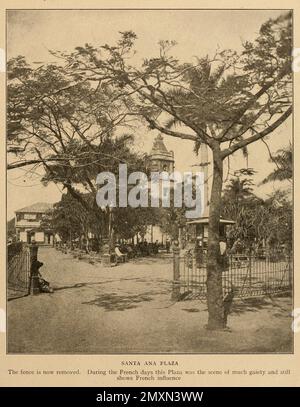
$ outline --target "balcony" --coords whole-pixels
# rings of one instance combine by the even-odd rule
[[[39,228],[40,226],[40,221],[38,220],[30,220],[22,219],[18,221],[16,221],[15,226],[17,228]]]

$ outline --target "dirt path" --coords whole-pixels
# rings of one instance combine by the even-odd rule
[[[51,282],[55,290],[54,294],[43,294],[18,299],[8,302],[8,353],[191,353],[292,352],[291,311],[291,299],[287,297],[236,304],[233,313],[229,319],[230,332],[209,332],[204,328],[207,318],[206,305],[197,300],[180,302],[172,305],[171,294],[172,265],[170,259],[143,259],[110,268],[104,268],[99,264],[93,265],[81,260],[76,260],[51,248],[41,248],[39,257],[45,264],[41,271],[44,277]]]

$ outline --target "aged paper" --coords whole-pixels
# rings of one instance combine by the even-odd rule
[[[1,386],[255,386],[300,386],[299,344],[300,318],[298,255],[299,205],[297,201],[298,183],[298,128],[300,71],[299,4],[294,0],[258,2],[254,1],[86,1],[19,1],[1,2],[0,50],[2,157],[1,201],[2,205],[0,327]],[[187,197],[174,193],[177,180],[153,182],[149,172],[192,174],[182,179]],[[167,202],[162,209],[153,204],[155,184],[166,188],[156,202]],[[147,186],[134,196],[132,188],[138,178]],[[132,179],[125,188],[122,183],[131,173]],[[194,179],[199,190],[188,189]],[[118,182],[110,184],[108,173]]]

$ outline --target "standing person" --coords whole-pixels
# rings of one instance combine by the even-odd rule
[[[223,267],[223,271],[224,270],[228,269],[229,265],[229,260],[227,250],[227,246],[226,239],[222,237],[221,239],[220,237],[220,249],[221,263]]]
[[[195,253],[196,263],[197,267],[200,267],[203,262],[203,241],[202,237],[198,236],[196,239],[195,246]]]
[[[65,240],[63,243],[63,253],[66,254],[67,254],[67,244]]]
[[[221,256],[225,254],[227,251],[227,247],[226,240],[223,238],[221,238],[220,241],[220,250]]]
[[[32,239],[30,246],[31,260],[31,262],[36,261],[38,256],[38,246],[36,241],[34,240],[36,239]]]
[[[168,254],[170,251],[170,246],[171,244],[169,239],[167,237],[166,244],[166,250]]]
[[[144,253],[144,255],[148,256],[149,254],[149,246],[147,240],[145,239],[143,243]]]
[[[231,253],[237,254],[241,254],[243,250],[243,244],[240,238],[238,238],[234,243],[231,250],[233,252]]]

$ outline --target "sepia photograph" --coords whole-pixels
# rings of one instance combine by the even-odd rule
[[[293,309],[294,277],[293,252],[293,70],[293,10],[279,9],[11,9],[6,11],[6,244],[7,248],[6,287],[7,313],[6,354],[38,355],[225,354],[294,354]]]

